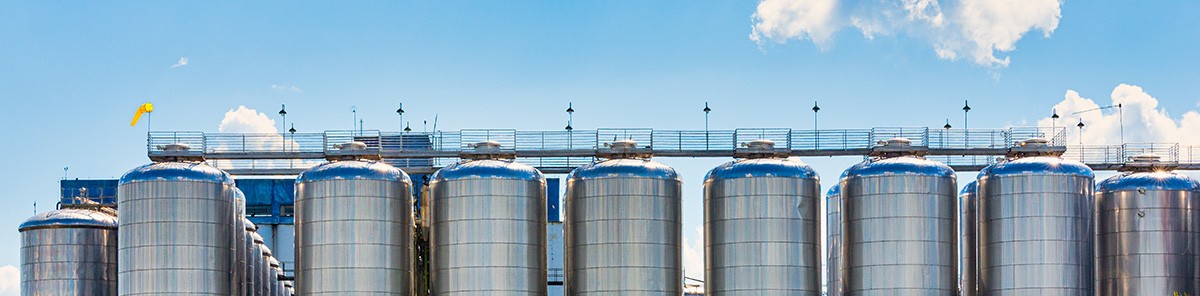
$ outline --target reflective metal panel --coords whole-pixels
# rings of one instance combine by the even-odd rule
[[[590,164],[574,170],[568,180],[566,197],[565,248],[566,295],[681,295],[682,287],[680,205],[681,207],[681,180],[672,168],[648,159],[611,159]]]
[[[436,172],[429,184],[432,196],[430,211],[431,280],[433,295],[547,295],[547,214],[546,181],[542,174],[530,166],[506,160],[482,159],[450,165]]]
[[[62,209],[36,215],[19,226],[21,238],[21,282],[20,290],[23,295],[91,295],[106,296],[117,295],[117,218],[108,213],[87,209]]]
[[[246,282],[244,295],[250,296],[262,295],[257,291],[261,288],[260,278],[258,275],[259,266],[261,263],[261,252],[254,238],[257,234],[255,232],[257,226],[246,218],[243,218],[244,234],[242,254],[243,260],[246,264],[243,266]]]
[[[121,234],[118,239],[119,295],[231,295],[233,243],[235,234],[241,233],[235,226],[234,184],[226,173],[202,163],[184,162],[159,162],[133,169],[120,178],[118,190],[118,207]]]
[[[297,180],[295,208],[296,293],[303,295],[406,295],[410,293],[412,274],[411,270],[413,218],[411,192],[412,185],[408,176],[390,165],[372,161],[348,160],[322,164],[301,174]],[[277,292],[278,281],[271,279],[268,285]]]
[[[1080,163],[1049,156],[1032,156],[1005,161],[992,165],[980,173],[977,196],[978,294],[991,296],[1020,295],[1093,295],[1094,289],[1093,175],[1091,169]]]
[[[852,167],[845,172],[841,181],[844,255],[844,295],[955,295],[957,291],[957,187],[953,171],[943,164],[913,156],[869,160]]]
[[[1180,174],[1160,171],[1156,172],[1131,172],[1112,177],[1099,183],[1096,190],[1097,220],[1097,295],[1197,295],[1200,286],[1197,259],[1197,244],[1200,237],[1200,185],[1196,180]]]
[[[959,211],[959,219],[958,228],[960,237],[958,249],[959,257],[959,283],[960,295],[965,296],[973,296],[977,295],[976,281],[977,273],[976,264],[977,258],[976,253],[977,249],[976,230],[977,223],[976,216],[977,182],[972,180],[963,189],[960,194],[958,207]]]
[[[843,244],[841,232],[843,227],[841,216],[841,199],[840,184],[834,184],[826,194],[826,207],[827,211],[826,218],[826,243],[827,247],[826,254],[827,261],[826,266],[827,271],[826,276],[828,296],[841,296],[843,293],[843,285],[844,281],[842,280],[843,270],[842,250]]]
[[[705,292],[714,295],[819,295],[821,291],[820,276],[819,181],[815,172],[801,161],[784,158],[758,158],[739,160],[721,165],[709,172],[704,184],[705,242]]]

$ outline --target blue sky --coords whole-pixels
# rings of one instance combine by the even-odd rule
[[[145,161],[145,127],[128,127],[129,118],[141,102],[154,101],[153,129],[216,131],[225,112],[242,105],[272,114],[285,102],[292,122],[302,131],[351,128],[351,106],[357,106],[367,129],[397,130],[396,104],[403,102],[413,128],[420,130],[420,121],[438,116],[440,129],[481,128],[562,129],[567,102],[575,102],[575,128],[648,127],[667,129],[703,129],[703,102],[713,107],[711,128],[762,127],[810,128],[812,101],[821,101],[821,127],[921,126],[962,125],[962,100],[971,99],[971,128],[1035,124],[1072,89],[1104,106],[1120,83],[1140,86],[1171,119],[1198,109],[1200,76],[1200,1],[1098,1],[1061,3],[1061,18],[1047,38],[1038,29],[1021,36],[1012,51],[994,53],[1011,59],[1007,66],[981,64],[964,57],[953,60],[938,57],[931,42],[940,33],[909,24],[893,24],[894,33],[865,37],[859,29],[843,27],[818,44],[801,36],[756,43],[750,37],[759,3],[750,0],[698,3],[578,2],[550,3],[529,2],[419,3],[365,2],[342,6],[290,2],[220,3],[152,3],[0,2],[0,126],[3,199],[10,206],[0,209],[0,227],[13,231],[1,237],[0,266],[19,264],[16,225],[32,214],[33,200],[45,211],[58,199],[57,182],[69,165],[68,177],[115,177]],[[700,189],[703,172],[726,159],[663,159],[685,175],[685,232],[693,239],[702,218]],[[854,158],[804,159],[818,168],[827,186]],[[942,1],[948,16],[956,1]],[[187,65],[171,67],[186,56]]]

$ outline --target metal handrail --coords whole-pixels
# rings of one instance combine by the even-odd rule
[[[993,163],[996,156],[1007,148],[1032,138],[1049,138],[1052,144],[1066,144],[1065,158],[1090,164],[1116,166],[1138,154],[1149,153],[1161,156],[1164,160],[1200,166],[1200,146],[1171,143],[1129,143],[1117,145],[1077,145],[1065,140],[1073,136],[1068,128],[1014,127],[999,129],[947,129],[920,127],[877,127],[868,129],[801,130],[785,128],[742,128],[730,130],[658,130],[646,128],[605,128],[593,130],[528,131],[511,129],[470,129],[458,131],[396,132],[331,130],[319,133],[209,133],[194,131],[158,131],[148,133],[147,150],[149,156],[163,155],[162,146],[183,142],[222,168],[277,169],[301,169],[321,162],[322,155],[333,153],[336,145],[351,141],[360,141],[390,158],[385,162],[404,167],[439,167],[459,161],[458,156],[473,143],[484,140],[500,141],[501,149],[517,152],[519,161],[540,167],[569,168],[592,162],[596,151],[615,139],[631,139],[661,155],[672,156],[730,156],[739,144],[758,139],[769,139],[776,142],[776,148],[804,155],[860,155],[875,146],[877,142],[895,137],[908,137],[915,145],[930,148],[931,158],[961,167],[977,167]]]

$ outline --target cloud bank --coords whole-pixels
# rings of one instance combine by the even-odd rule
[[[695,237],[691,239],[684,238],[682,253],[683,265],[685,272],[685,276],[697,279],[704,279],[704,257],[705,253],[704,246],[704,230],[702,226],[695,227]]]
[[[278,133],[278,129],[275,125],[275,121],[266,114],[244,106],[238,106],[237,108],[227,111],[220,123],[218,131],[222,133]]]
[[[0,296],[15,296],[20,294],[20,268],[12,265],[8,265],[4,266],[0,266]]]
[[[1071,127],[1067,130],[1073,135],[1069,138],[1068,145],[1077,144],[1079,140],[1077,126],[1081,119],[1085,126],[1082,131],[1082,139],[1085,145],[1098,144],[1120,144],[1122,123],[1124,121],[1124,138],[1126,143],[1175,143],[1196,145],[1200,143],[1200,112],[1190,110],[1177,117],[1173,116],[1159,105],[1160,100],[1152,96],[1139,86],[1126,84],[1120,84],[1111,92],[1109,101],[1101,102],[1085,97],[1073,90],[1068,90],[1062,100],[1047,111],[1056,111],[1061,117],[1055,123],[1049,116],[1038,120],[1037,125],[1048,127],[1055,125],[1059,127]],[[1120,104],[1121,109],[1111,108],[1074,114],[1080,111],[1097,109],[1106,106],[1114,106]]]
[[[829,49],[835,32],[848,27],[858,30],[868,39],[884,36],[903,35],[928,42],[939,58],[950,60],[966,58],[976,64],[996,68],[1010,65],[1010,57],[996,55],[1014,51],[1016,42],[1032,30],[1039,30],[1047,39],[1057,27],[1061,18],[1061,2],[1057,0],[902,0],[898,1],[876,0],[853,1],[847,0],[762,0],[752,16],[752,31],[749,38],[761,46],[768,42],[784,43],[792,39],[810,40],[822,49]]]

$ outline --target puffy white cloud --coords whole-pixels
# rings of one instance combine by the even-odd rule
[[[7,265],[5,266],[0,266],[0,296],[8,296],[10,295],[15,296],[20,294],[20,268],[12,265]]]
[[[1167,143],[1200,144],[1200,114],[1195,110],[1186,111],[1182,116],[1174,117],[1166,110],[1159,106],[1159,99],[1153,97],[1137,85],[1119,84],[1111,93],[1109,102],[1099,102],[1082,96],[1074,90],[1067,90],[1063,100],[1052,107],[1061,117],[1055,124],[1048,116],[1037,121],[1039,126],[1048,126],[1070,127],[1069,131],[1072,135],[1067,142],[1069,146],[1079,140],[1075,126],[1081,119],[1084,124],[1082,135],[1084,144],[1120,144],[1121,138],[1122,121],[1123,121],[1125,143]],[[1101,110],[1095,110],[1107,106],[1114,106],[1120,104],[1121,108],[1108,108]],[[1080,111],[1086,111],[1079,114],[1073,114]]]
[[[683,242],[683,248],[682,252],[683,266],[685,270],[685,276],[697,279],[704,279],[704,230],[702,226],[695,227],[695,236],[691,239],[685,238]]]
[[[877,0],[856,1],[835,0],[761,0],[752,18],[753,24],[750,38],[761,45],[768,40],[782,43],[792,39],[809,39],[824,49],[829,46],[835,33],[845,27],[853,27],[869,39],[897,34],[903,34],[927,41],[940,58],[952,60],[967,57],[976,64],[992,67],[1004,67],[1010,64],[1009,56],[998,57],[997,53],[1014,52],[1016,42],[1031,30],[1040,30],[1046,38],[1056,29],[1061,18],[1061,2],[1057,0],[1028,0],[1024,1],[996,0],[904,0],[897,1]]]
[[[186,66],[189,64],[189,59],[186,57],[180,57],[178,61],[170,67],[173,68],[177,68],[181,67]]]
[[[278,129],[275,125],[275,121],[265,114],[244,106],[238,106],[237,108],[227,111],[221,121],[218,131],[224,133],[278,133]]]
[[[767,39],[782,42],[790,38],[809,39],[819,45],[827,44],[838,26],[835,22],[835,14],[838,4],[837,0],[792,1],[788,0],[764,0],[759,3],[757,10],[752,17],[755,23],[752,28],[751,39],[760,44]]]

